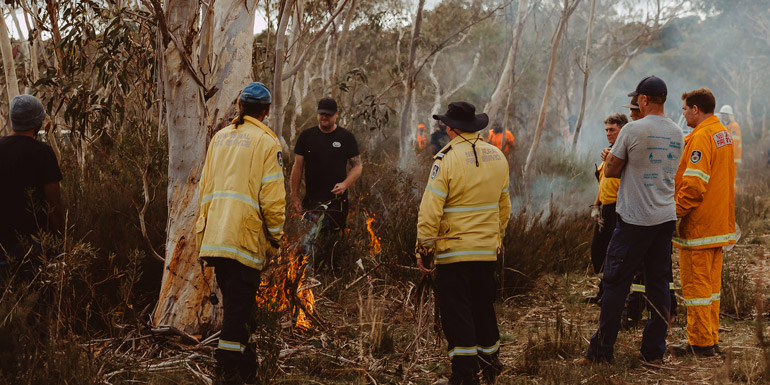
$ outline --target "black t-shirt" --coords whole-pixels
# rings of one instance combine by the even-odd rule
[[[450,140],[448,136],[445,132],[436,130],[431,134],[431,143],[433,154],[434,155],[450,142]]]
[[[28,136],[13,135],[0,138],[0,196],[0,242],[3,246],[17,244],[19,236],[25,237],[37,233],[39,226],[46,230],[47,220],[47,207],[44,194],[44,186],[52,182],[58,182],[63,178],[54,153],[51,147]]]
[[[305,130],[300,134],[293,152],[304,157],[304,166],[306,190],[305,203],[314,202],[325,202],[336,198],[331,191],[335,184],[344,181],[347,176],[347,163],[349,159],[359,155],[359,151],[355,137],[352,133],[340,126],[330,133],[324,133],[316,126]],[[343,195],[344,199],[347,195],[347,191]]]

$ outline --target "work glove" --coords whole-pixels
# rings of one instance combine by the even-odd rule
[[[430,249],[419,243],[417,244],[415,252],[418,266],[420,270],[423,275],[428,274],[432,271],[433,267],[433,250]]]
[[[591,216],[592,220],[596,222],[599,227],[599,231],[603,230],[604,220],[601,213],[601,205],[592,205],[590,206],[591,210]]]

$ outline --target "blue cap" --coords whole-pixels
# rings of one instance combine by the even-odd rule
[[[271,94],[267,87],[263,84],[259,82],[252,82],[244,88],[240,96],[240,100],[247,103],[262,104],[271,104]]]
[[[637,86],[635,91],[628,94],[629,97],[631,97],[639,95],[643,95],[657,97],[663,97],[667,96],[667,86],[663,80],[653,75],[644,78],[639,82]]]

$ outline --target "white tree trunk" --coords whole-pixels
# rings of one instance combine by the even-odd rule
[[[415,129],[409,125],[410,109],[412,102],[413,92],[415,85],[415,76],[414,59],[416,52],[416,41],[420,33],[422,18],[422,14],[425,2],[425,0],[419,0],[417,11],[413,22],[412,35],[410,45],[410,50],[407,65],[406,77],[404,83],[405,92],[403,102],[404,102],[400,120],[400,157],[399,166],[402,170],[406,168],[408,159],[410,159],[409,153],[413,139],[412,131]]]
[[[511,45],[507,57],[505,65],[497,85],[485,109],[485,113],[489,115],[490,119],[495,120],[503,103],[504,97],[512,91],[513,80],[515,76],[515,64],[517,57],[519,42],[524,21],[524,17],[527,10],[527,0],[520,0],[517,9],[516,17],[513,29]]]
[[[173,39],[164,42],[162,55],[163,77],[166,105],[166,119],[168,127],[169,156],[168,175],[168,216],[165,264],[158,303],[153,314],[153,322],[156,326],[169,325],[189,333],[199,333],[205,324],[217,324],[214,310],[207,299],[210,290],[203,285],[204,279],[199,265],[195,242],[195,230],[194,226],[199,204],[198,185],[205,156],[206,133],[205,128],[203,92],[195,80],[195,76],[185,62],[195,60],[195,55],[182,54],[184,47],[177,47],[177,43],[195,41],[197,32],[189,26],[196,25],[199,14],[198,0],[178,0],[165,5],[166,23]],[[210,282],[213,277],[209,268],[206,282]]]
[[[550,96],[560,41],[567,24],[568,19],[580,0],[574,0],[572,7],[569,3],[570,0],[564,0],[563,10],[556,30],[554,36],[549,67],[547,75],[545,92],[542,101],[534,138],[527,156],[523,172],[523,179],[527,182],[532,167],[542,133],[542,131],[545,121],[546,113]]]
[[[207,102],[208,110],[207,125],[210,130],[215,130],[227,126],[237,112],[237,98],[242,89],[252,81],[251,74],[253,47],[253,30],[257,0],[218,0],[213,3],[215,7],[212,17],[212,55],[208,59],[212,63],[213,75],[213,84],[207,84],[209,88],[213,85],[218,90]]]
[[[572,146],[573,152],[577,147],[580,133],[585,112],[587,93],[588,81],[590,73],[590,50],[592,42],[592,33],[596,0],[592,0],[591,5],[587,35],[586,40],[584,59],[583,70],[584,77],[583,78],[581,106],[575,129]]]
[[[15,70],[15,62],[13,56],[9,33],[6,23],[2,22],[0,28],[0,52],[2,55],[3,67],[6,83],[7,94],[9,103],[15,96],[19,95],[18,81]],[[6,135],[10,133],[10,124],[3,126],[2,134]]]
[[[284,38],[285,38],[286,31],[291,14],[290,12],[292,0],[285,0],[284,7],[281,12],[276,33],[275,52],[275,59],[274,74],[272,94],[273,98],[272,103],[272,128],[278,137],[282,138],[284,103],[282,96],[283,69],[286,59]]]

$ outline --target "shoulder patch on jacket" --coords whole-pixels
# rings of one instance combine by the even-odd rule
[[[277,162],[280,168],[281,167],[282,169],[283,165],[283,160],[282,153],[283,152],[279,151],[277,153]]]
[[[714,140],[717,147],[718,148],[719,148],[726,145],[732,145],[733,143],[731,135],[725,130],[717,132],[713,136],[713,140]]]
[[[430,179],[435,179],[436,175],[437,176],[439,169],[440,168],[438,164],[435,164],[432,169],[430,176]]]
[[[438,152],[433,158],[434,159],[442,160],[446,154],[447,153],[452,149],[451,145],[450,145]]]
[[[693,151],[692,152],[690,158],[691,163],[696,164],[702,159],[702,155],[701,151],[695,150]]]

